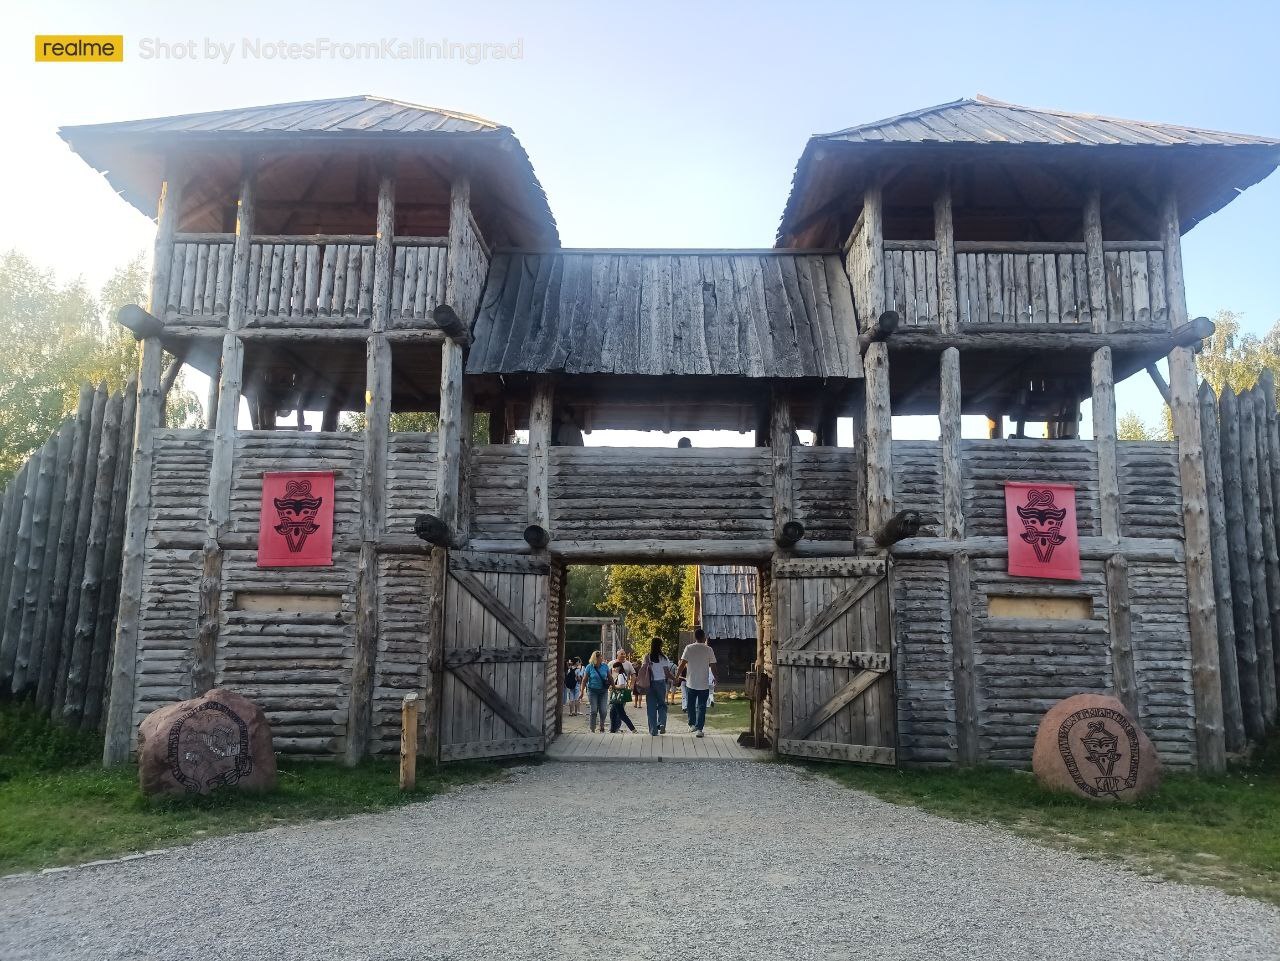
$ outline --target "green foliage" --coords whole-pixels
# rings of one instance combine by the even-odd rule
[[[117,308],[128,303],[146,303],[148,278],[142,254],[118,269],[95,298],[80,279],[64,283],[14,250],[0,256],[0,354],[0,484],[8,480],[34,450],[43,444],[56,430],[63,417],[75,408],[81,383],[104,384],[113,392],[121,389],[137,368],[137,345],[130,333],[112,321]],[[170,393],[169,423],[179,426],[203,426],[198,397],[177,385]]]
[[[439,428],[439,418],[436,412],[401,412],[390,414],[390,431],[395,432],[436,432]],[[485,445],[489,443],[489,414],[482,412],[473,415],[471,441],[473,445]],[[362,412],[349,412],[342,415],[339,421],[339,431],[360,432],[364,431],[367,422],[366,415]]]
[[[400,792],[395,759],[370,760],[354,768],[323,762],[281,761],[278,790],[265,794],[238,793],[229,789],[207,796],[147,798],[140,794],[136,768],[127,765],[105,770],[100,767],[101,740],[49,723],[21,704],[0,704],[0,873],[58,865],[195,841],[207,837],[274,827],[282,823],[347,816],[422,801],[453,786],[501,776],[501,766],[481,761],[436,767],[419,762],[416,790]]]
[[[1102,805],[1043,790],[1028,773],[992,768],[961,770],[915,770],[812,764],[811,769],[895,803],[915,805],[953,820],[995,823],[1046,843],[1082,851],[1092,856],[1117,858],[1141,870],[1155,872],[1174,880],[1205,884],[1280,904],[1280,737],[1273,736],[1251,763],[1233,768],[1224,776],[1202,777],[1184,773],[1167,774],[1159,792],[1133,804]]]
[[[1280,380],[1280,321],[1275,322],[1264,336],[1242,333],[1239,314],[1221,309],[1213,318],[1217,330],[1197,358],[1197,368],[1216,393],[1220,393],[1224,386],[1238,392],[1252,387],[1264,369],[1271,369]]]
[[[692,624],[694,611],[693,594],[694,567],[666,565],[612,565],[606,568],[604,610],[624,615],[631,647],[642,652],[647,650],[649,642],[656,637],[662,640],[665,652],[670,656],[675,656],[679,632]]]
[[[1120,417],[1117,424],[1117,435],[1119,440],[1127,441],[1153,440],[1151,431],[1145,422],[1134,411],[1129,411]]]
[[[568,616],[596,616],[614,613],[605,602],[608,568],[599,566],[573,566],[567,570],[567,603],[566,612]]]

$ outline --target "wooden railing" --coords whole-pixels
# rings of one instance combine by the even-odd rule
[[[301,323],[328,320],[344,323],[366,323],[372,311],[375,237],[368,235],[256,236],[250,245],[246,299],[248,324]],[[229,310],[234,234],[178,234],[175,241],[165,314],[168,319],[183,319],[191,322],[224,323]],[[424,322],[444,296],[448,254],[446,238],[395,237],[391,311],[394,318]]]
[[[955,247],[955,282],[956,314],[960,325],[1056,324],[1092,326],[1099,311],[1106,315],[1113,329],[1167,329],[1169,323],[1165,293],[1164,258],[1159,242],[1123,241],[1104,243],[1104,303],[1091,300],[1087,259],[1084,243],[1042,243],[956,242]],[[939,325],[940,299],[936,244],[932,241],[884,241],[884,308],[898,311],[903,324],[911,326]]]

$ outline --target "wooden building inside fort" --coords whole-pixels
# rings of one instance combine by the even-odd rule
[[[1165,125],[1114,120],[970,98],[811,139],[802,152],[774,248],[751,250],[589,250],[564,248],[529,159],[510,129],[476,117],[368,96],[67,128],[61,136],[131,204],[158,214],[150,308],[123,315],[143,343],[118,617],[106,715],[106,760],[128,758],[142,717],[160,705],[223,685],[263,705],[283,752],[347,758],[398,750],[400,698],[416,690],[425,700],[422,752],[441,759],[540,753],[558,733],[566,565],[614,561],[707,563],[756,569],[757,660],[769,677],[764,731],[782,754],[883,763],[1028,765],[1038,718],[1058,698],[1084,691],[1115,692],[1137,715],[1168,765],[1217,769],[1223,762],[1222,707],[1193,351],[1208,329],[1186,316],[1180,236],[1277,166],[1277,141]],[[332,566],[260,568],[255,552],[264,472],[332,470],[335,501]],[[1082,566],[1079,582],[1008,575],[1003,483],[1018,480],[1074,484]],[[1117,443],[1114,383],[1165,357],[1177,442]],[[179,361],[214,380],[210,428],[178,431],[162,424],[164,369]],[[755,446],[681,449],[589,446],[592,432],[617,428],[754,431]],[[939,440],[894,439],[893,415],[938,415]],[[432,413],[430,432],[392,431],[393,413]],[[961,414],[990,418],[982,437],[962,434]],[[843,418],[852,423],[852,443],[837,443]],[[354,413],[360,430],[337,430]]]

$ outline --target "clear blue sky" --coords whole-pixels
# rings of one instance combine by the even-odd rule
[[[263,3],[178,4],[49,2],[6,11],[1,81],[9,96],[1,171],[10,190],[0,228],[0,248],[17,247],[66,276],[82,275],[95,284],[148,241],[148,225],[54,137],[57,126],[371,92],[479,114],[512,126],[530,153],[568,246],[770,246],[796,162],[807,136],[980,92],[1018,103],[1280,136],[1276,38],[1280,21],[1274,4],[1165,3],[1040,5],[1029,3],[739,3],[730,3]],[[1243,313],[1247,328],[1261,332],[1280,316],[1280,176],[1273,176],[1187,235],[1184,249],[1192,315],[1229,308]],[[245,38],[275,41],[412,39],[521,43],[523,58],[506,62],[253,60],[241,57]],[[124,33],[126,63],[70,66],[33,63],[32,36],[36,33]],[[216,41],[236,48],[232,61],[143,59],[141,43],[148,37],[171,43]],[[1155,418],[1158,398],[1143,376],[1121,386],[1119,405]]]

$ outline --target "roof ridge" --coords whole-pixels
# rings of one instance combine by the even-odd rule
[[[386,97],[374,94],[362,94],[358,98],[396,105],[408,108],[430,111],[458,119],[468,120],[487,125],[497,130],[510,129],[505,125],[481,116],[445,108],[421,104],[396,98]],[[335,98],[339,99],[358,99],[356,98]]]
[[[964,97],[941,104],[920,108],[866,123],[858,124],[835,131],[813,135],[813,139],[819,139],[835,137],[855,131],[868,129],[888,124],[897,121],[916,117],[939,110],[956,106],[963,104],[976,102],[973,98]]]
[[[1133,119],[1100,114],[1066,110],[1061,108],[1036,107],[1004,101],[979,93],[972,100],[985,105],[1032,113],[1040,113],[1075,119],[1081,119],[1133,125],[1144,128],[1157,129],[1173,129],[1206,134],[1213,134],[1234,137],[1246,137],[1266,142],[1276,142],[1254,135],[1242,134],[1206,127],[1198,127],[1169,122]]]

